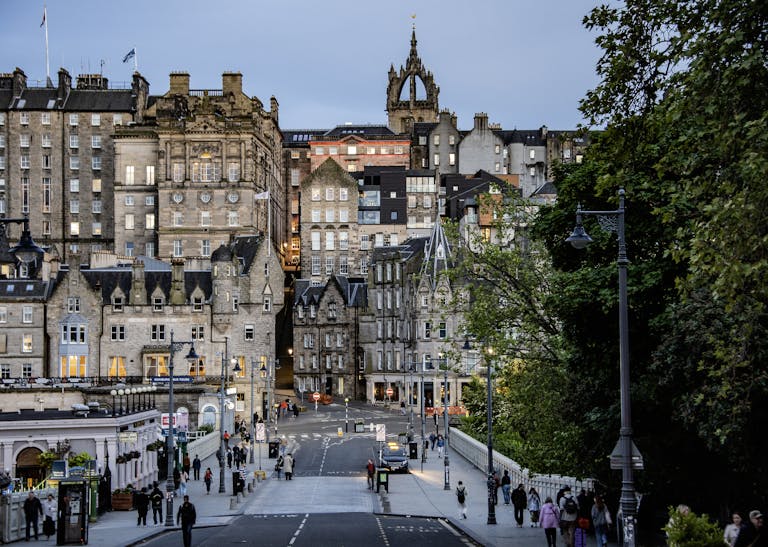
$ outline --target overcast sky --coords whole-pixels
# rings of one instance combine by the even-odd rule
[[[508,129],[534,129],[546,124],[551,129],[571,129],[583,121],[576,107],[586,91],[596,85],[595,65],[600,53],[594,43],[595,36],[582,27],[581,20],[598,0],[182,0],[132,0],[125,2],[98,0],[48,0],[50,69],[53,81],[60,66],[75,74],[102,71],[112,84],[130,80],[134,62],[122,63],[122,57],[136,46],[139,71],[149,80],[151,94],[167,93],[170,71],[189,71],[192,89],[220,89],[222,71],[241,71],[246,94],[259,97],[268,107],[272,94],[279,100],[281,128],[326,128],[345,123],[386,123],[386,89],[388,67],[404,65],[409,52],[412,22],[416,27],[419,54],[440,88],[439,105],[457,113],[459,129],[472,128],[474,112],[487,112],[490,121]],[[44,3],[33,0],[0,0],[0,72],[10,72],[17,66],[23,69],[30,81],[45,80],[45,33],[41,25]]]

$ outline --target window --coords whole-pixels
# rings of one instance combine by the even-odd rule
[[[101,170],[102,166],[102,158],[99,156],[94,156],[91,158],[92,162],[92,169],[95,170]]]
[[[334,199],[334,189],[333,187],[329,187],[325,189],[325,200],[328,201],[333,201]]]
[[[116,126],[122,125],[122,115],[120,114],[114,114],[113,117],[113,124]]]
[[[349,236],[348,232],[344,231],[340,231],[342,232],[339,232],[339,249],[342,250],[348,250],[349,245]]]
[[[320,275],[320,256],[314,255],[311,258],[311,275],[315,276]]]
[[[291,180],[291,185],[295,187],[300,185],[299,184],[300,170],[297,168],[291,168],[290,172]]]
[[[75,149],[79,148],[79,135],[77,134],[70,134],[69,137],[69,144],[70,148]]]
[[[316,147],[315,150],[315,155],[323,155],[324,153],[324,148],[322,147]]]
[[[131,165],[127,165],[125,169],[125,184],[128,185],[134,185],[135,181],[134,177],[135,167]]]
[[[51,233],[51,224],[50,220],[43,220],[42,223],[42,231],[43,235],[50,235]]]
[[[314,347],[314,334],[310,333],[305,333],[303,337],[303,347],[307,349],[315,348]]]
[[[155,214],[153,213],[149,213],[145,214],[145,229],[150,230],[154,230],[155,228]]]
[[[369,250],[370,248],[370,236],[367,234],[360,234],[360,249],[363,250]]]
[[[231,227],[235,227],[239,225],[239,215],[238,211],[229,211],[228,214],[228,225]]]
[[[125,244],[125,256],[128,257],[133,257],[134,255],[134,242],[128,240]]]
[[[80,163],[79,158],[78,156],[71,156],[69,159],[70,170],[79,170]]]
[[[45,112],[41,113],[41,124],[44,125],[50,125],[51,123],[51,114],[48,112]]]
[[[42,199],[43,197],[42,211],[46,213],[51,211],[51,177],[44,177],[42,180],[43,192]]]
[[[33,321],[33,310],[32,306],[23,306],[22,311],[22,323],[32,323]]]
[[[6,323],[7,321],[7,308],[5,307],[0,307],[0,323]]]
[[[183,247],[182,240],[173,240],[173,256],[176,257],[182,257],[183,255]]]
[[[531,167],[529,171],[530,175],[532,177],[536,175],[536,169],[535,167]]]
[[[326,250],[335,250],[335,236],[334,232],[326,232]]]
[[[47,133],[46,133],[41,136],[41,147],[44,148],[50,148],[52,142],[51,138],[51,134]],[[2,147],[2,144],[0,144],[0,147]]]
[[[266,296],[266,294],[263,298],[263,304],[262,311],[266,313],[270,313],[271,312],[272,304],[272,300],[271,296]]]
[[[191,336],[192,340],[200,341],[204,341],[205,338],[204,335],[205,328],[204,325],[193,325],[191,328]]]
[[[325,269],[326,275],[332,275],[334,271],[335,262],[335,258],[332,256],[326,256],[326,262]]]
[[[25,176],[21,178],[22,192],[22,213],[29,213],[29,194],[30,196],[29,187],[29,178]]]
[[[319,187],[313,187],[311,190],[311,200],[314,201],[320,201],[322,198],[322,189]]]
[[[5,135],[1,134],[0,135],[0,148],[5,148]],[[50,142],[50,135],[48,135],[49,140]]]
[[[21,348],[22,353],[32,353],[33,349],[33,340],[31,334],[23,334],[22,339],[22,350]]]
[[[341,223],[345,223],[349,222],[349,214],[348,209],[344,208],[340,209],[339,210],[339,222]]]
[[[532,148],[529,152],[529,158],[533,160],[534,159],[536,158],[536,151],[533,149]]]
[[[101,136],[99,135],[92,135],[91,140],[91,147],[94,149],[100,149],[101,147]]]
[[[431,335],[431,329],[432,327],[431,322],[424,322],[423,326],[424,328],[424,336],[422,336],[426,339],[430,339]]]
[[[193,312],[202,312],[203,310],[203,298],[198,296],[192,298],[193,310]]]
[[[228,168],[228,182],[235,182],[239,181],[240,177],[240,167],[239,163],[233,163],[229,163]]]
[[[5,113],[0,112],[0,126],[4,126],[5,124]]]
[[[173,212],[173,224],[175,227],[179,227],[183,226],[183,213],[179,211],[175,211],[177,212]]]
[[[403,154],[404,153],[404,149],[403,146],[394,146],[394,154],[399,155]]]
[[[30,135],[28,134],[22,134],[19,136],[20,142],[20,147],[23,148],[29,148],[30,144]]]
[[[341,255],[339,258],[339,273],[343,275],[348,275],[349,271],[348,266],[348,257],[345,255]]]
[[[203,227],[207,227],[211,226],[211,212],[209,211],[201,211],[200,224]]]
[[[373,155],[377,152],[376,151],[375,147],[367,147],[367,154],[369,155]]]
[[[496,173],[500,172],[500,162],[495,162],[495,166],[494,168]]]
[[[311,222],[316,223],[322,222],[321,221],[321,210],[319,209],[312,209],[311,212]]]
[[[3,380],[4,379],[9,379],[11,378],[11,374],[10,365],[8,364],[4,364],[0,366],[0,374]]]
[[[427,209],[433,208],[432,207],[432,198],[430,195],[427,195],[423,196],[423,207]]]
[[[368,261],[368,257],[364,257],[360,259],[360,273],[365,276],[368,272],[368,266],[369,268]]]
[[[211,244],[210,240],[204,239],[206,240],[201,240],[201,256],[207,257],[211,255]]]
[[[333,223],[334,221],[335,214],[335,210],[332,208],[326,208],[325,211],[325,222],[328,223]]]
[[[149,166],[146,166],[146,185],[155,185],[155,167],[151,165],[147,165]]]
[[[42,168],[45,169],[51,169],[51,156],[46,154],[45,154],[43,155],[42,156]]]
[[[111,341],[125,341],[125,325],[111,325]]]
[[[22,125],[28,125],[29,123],[29,113],[27,112],[21,112],[19,118],[21,126]]]
[[[114,312],[122,312],[124,307],[124,298],[121,296],[114,296],[112,300],[112,307]]]
[[[161,324],[152,324],[151,327],[151,341],[165,341],[165,325]]]
[[[340,188],[339,191],[339,201],[348,201],[348,189],[346,188]]]
[[[79,200],[75,199],[74,200],[70,200],[70,213],[74,214],[78,214],[79,212]]]
[[[100,178],[94,178],[92,182],[92,192],[96,193],[100,193],[101,191],[102,186],[102,182]]]
[[[91,116],[91,126],[97,127],[100,126],[101,120],[101,115],[97,113],[93,113]]]
[[[67,309],[68,313],[80,313],[80,297],[68,297],[67,302]]]
[[[164,298],[160,296],[160,297],[152,297],[153,312],[162,312],[164,308]]]
[[[246,324],[244,327],[244,337],[246,341],[253,341],[255,338],[255,328],[253,324]]]
[[[152,195],[149,195],[145,196],[145,205],[148,206],[154,206],[155,204],[155,197]]]
[[[102,226],[101,222],[93,222],[92,225],[92,234],[95,236],[101,236],[102,234]]]
[[[173,182],[183,182],[185,177],[184,168],[184,163],[173,163]]]
[[[350,155],[356,155],[357,153],[357,146],[352,145],[348,145],[347,148],[347,154]]]
[[[330,146],[329,149],[329,154],[332,155],[337,155],[338,153],[338,147],[332,146]]]
[[[135,225],[135,220],[134,214],[130,213],[125,215],[125,229],[128,230],[133,230]]]
[[[233,312],[238,312],[239,310],[239,297],[233,295],[232,300],[232,308]]]
[[[334,318],[334,320],[337,316],[337,305],[335,301],[331,301],[328,305],[328,317],[330,318]]]
[[[316,251],[316,250],[320,250],[321,245],[320,242],[321,235],[319,231],[312,231],[311,234],[311,250]]]
[[[126,376],[125,361],[125,356],[110,356],[109,361],[108,378],[123,378]]]
[[[446,322],[440,322],[439,325],[439,338],[444,340],[447,336],[447,327]]]
[[[28,154],[24,154],[20,156],[20,168],[23,169],[29,169],[30,167],[30,161],[29,156]]]

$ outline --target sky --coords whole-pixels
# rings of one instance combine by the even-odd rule
[[[392,63],[397,71],[408,58],[412,27],[415,23],[420,57],[440,88],[439,105],[457,114],[459,129],[471,129],[475,113],[482,112],[505,129],[573,129],[585,121],[578,110],[579,100],[599,82],[594,68],[601,53],[595,44],[596,35],[582,27],[582,19],[599,0],[133,0],[126,2],[98,0],[47,0],[50,71],[54,83],[60,66],[73,74],[102,72],[113,85],[130,81],[134,62],[122,63],[123,56],[135,46],[139,72],[150,82],[150,94],[166,94],[171,71],[187,71],[192,89],[221,89],[221,73],[232,70],[242,73],[244,93],[261,99],[268,109],[271,95],[279,101],[279,121],[282,129],[322,129],[346,123],[385,124],[388,71]],[[45,4],[32,0],[0,0],[0,73],[22,68],[31,84],[46,78],[44,28],[40,28]]]

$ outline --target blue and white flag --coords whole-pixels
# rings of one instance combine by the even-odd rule
[[[45,27],[47,16],[47,7],[44,7],[44,12],[41,24],[40,23],[40,27],[41,29],[44,25]]]
[[[132,48],[124,57],[122,62],[125,63],[127,62],[134,57],[136,53],[135,48]]]
[[[254,195],[254,199],[257,200],[268,200],[269,198],[269,190],[262,192]]]

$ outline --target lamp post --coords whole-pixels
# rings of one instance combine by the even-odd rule
[[[576,212],[576,226],[566,241],[571,243],[575,249],[584,249],[592,240],[583,228],[581,215],[596,216],[601,228],[605,231],[617,234],[618,246],[619,322],[620,354],[620,395],[621,423],[618,449],[620,453],[620,466],[622,470],[622,484],[620,501],[623,529],[623,544],[629,547],[634,547],[635,543],[634,531],[636,516],[637,503],[633,477],[633,459],[640,456],[634,450],[632,439],[630,381],[628,328],[627,281],[627,270],[628,260],[626,250],[625,227],[625,190],[621,187],[618,192],[619,200],[619,208],[612,211],[592,211],[582,210],[579,203]]]
[[[348,432],[348,412],[349,398],[347,397],[346,396],[344,400],[345,404],[345,432],[349,433]]]
[[[109,392],[112,397],[112,417],[116,417],[115,406],[115,398],[117,394],[117,390],[113,389]]]
[[[444,394],[443,400],[444,408],[443,410],[444,424],[444,490],[450,490],[450,482],[449,447],[449,432],[448,409],[449,404],[448,393],[448,373],[447,360],[440,354],[437,360],[438,366],[443,366],[444,378],[444,382],[443,386]]]
[[[492,358],[494,351],[492,347],[487,348],[488,358],[486,370],[487,392],[487,445],[488,467],[488,511],[487,524],[497,524],[495,510],[495,504],[494,495],[496,491],[496,485],[493,475],[494,471],[493,458],[493,440],[492,399]],[[464,346],[469,346],[467,342]]]
[[[174,458],[175,416],[173,383],[174,357],[175,351],[182,349],[184,345],[190,345],[190,350],[185,359],[188,361],[196,361],[198,357],[195,350],[193,341],[175,341],[173,329],[170,333],[169,360],[169,398],[168,411],[169,421],[168,434],[166,438],[167,471],[166,488],[166,517],[165,526],[170,527],[174,527],[173,502],[173,495],[174,489],[173,472],[175,464]]]
[[[219,451],[220,455],[220,472],[219,493],[226,493],[225,484],[225,477],[226,457],[224,431],[225,419],[225,391],[227,371],[227,355],[228,337],[225,337],[225,350],[221,362],[221,377],[220,400],[220,447]],[[237,365],[237,361],[233,359],[233,365]]]
[[[31,236],[29,225],[29,219],[26,215],[22,218],[4,218],[0,219],[0,230],[2,230],[2,235],[5,236],[5,226],[12,224],[22,224],[22,232],[18,244],[7,250],[10,254],[23,263],[28,264],[36,260],[36,257],[44,255],[44,250],[36,245]]]
[[[255,427],[254,396],[254,384],[255,364],[252,358],[251,360],[250,383],[250,406],[251,410],[250,439],[250,452],[249,463],[254,465],[255,461],[254,453],[255,443]]]

